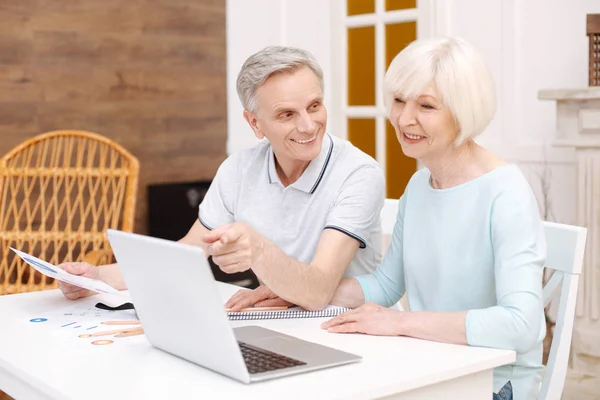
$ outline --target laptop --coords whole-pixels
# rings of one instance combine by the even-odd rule
[[[261,381],[360,361],[362,357],[257,326],[247,326],[232,328],[211,270],[203,250],[199,247],[141,235],[113,230],[107,230],[109,240],[148,340],[155,347],[196,364],[245,383]]]

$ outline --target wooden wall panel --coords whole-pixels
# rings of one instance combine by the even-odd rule
[[[36,134],[57,129],[82,129],[100,133],[120,143],[139,158],[141,166],[136,232],[147,233],[147,184],[211,180],[226,154],[226,73],[225,0],[2,0],[0,7],[0,131],[0,155],[5,153],[20,142]]]

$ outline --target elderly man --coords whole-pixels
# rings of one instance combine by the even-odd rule
[[[297,304],[307,309],[321,309],[329,303],[342,277],[371,273],[381,258],[380,214],[384,196],[384,178],[379,165],[371,158],[347,142],[326,133],[327,112],[323,102],[323,76],[321,68],[309,52],[289,47],[268,47],[248,58],[238,76],[237,91],[244,109],[243,115],[256,137],[263,140],[254,147],[231,155],[220,167],[199,209],[199,218],[181,242],[201,247],[225,273],[241,272],[251,268],[260,280],[261,286],[253,291],[241,290],[228,301],[227,306],[235,310],[251,305]],[[100,279],[120,290],[126,287],[117,264],[99,268],[81,263],[63,265],[67,271]],[[73,299],[89,294],[85,290],[61,283],[61,288],[66,297]]]

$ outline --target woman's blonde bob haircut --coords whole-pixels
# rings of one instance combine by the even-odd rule
[[[457,147],[480,134],[491,121],[495,113],[496,106],[494,82],[482,56],[467,42],[458,38],[434,38],[436,39],[416,40],[399,53],[393,60],[384,77],[384,101],[388,117],[395,97],[406,99],[419,97],[429,85],[433,85],[444,106],[450,110],[459,128],[458,134],[454,144]]]

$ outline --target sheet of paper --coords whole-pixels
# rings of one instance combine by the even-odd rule
[[[110,311],[97,308],[93,305],[99,296],[93,296],[71,302],[66,307],[33,314],[20,322],[29,325],[29,330],[53,337],[55,345],[61,347],[61,351],[78,359],[83,355],[101,351],[119,351],[123,346],[132,347],[149,345],[143,334],[126,337],[119,337],[118,335],[132,329],[140,329],[141,324],[123,324],[113,323],[117,321],[130,321],[138,319],[135,310]],[[105,322],[111,321],[110,325]]]
[[[124,297],[127,297],[111,286],[101,281],[82,276],[73,275],[58,267],[45,261],[11,247],[14,252],[27,263],[42,274],[60,281],[64,282],[83,288],[99,293]]]
[[[66,307],[45,312],[34,315],[26,319],[31,323],[61,332],[70,331],[81,333],[91,333],[103,330],[108,331],[120,328],[122,326],[103,325],[104,321],[127,320],[138,320],[135,310],[110,311],[101,309],[94,306],[96,297],[85,298],[83,302],[76,301]],[[126,325],[123,329],[127,329]],[[95,300],[90,302],[89,300]]]

